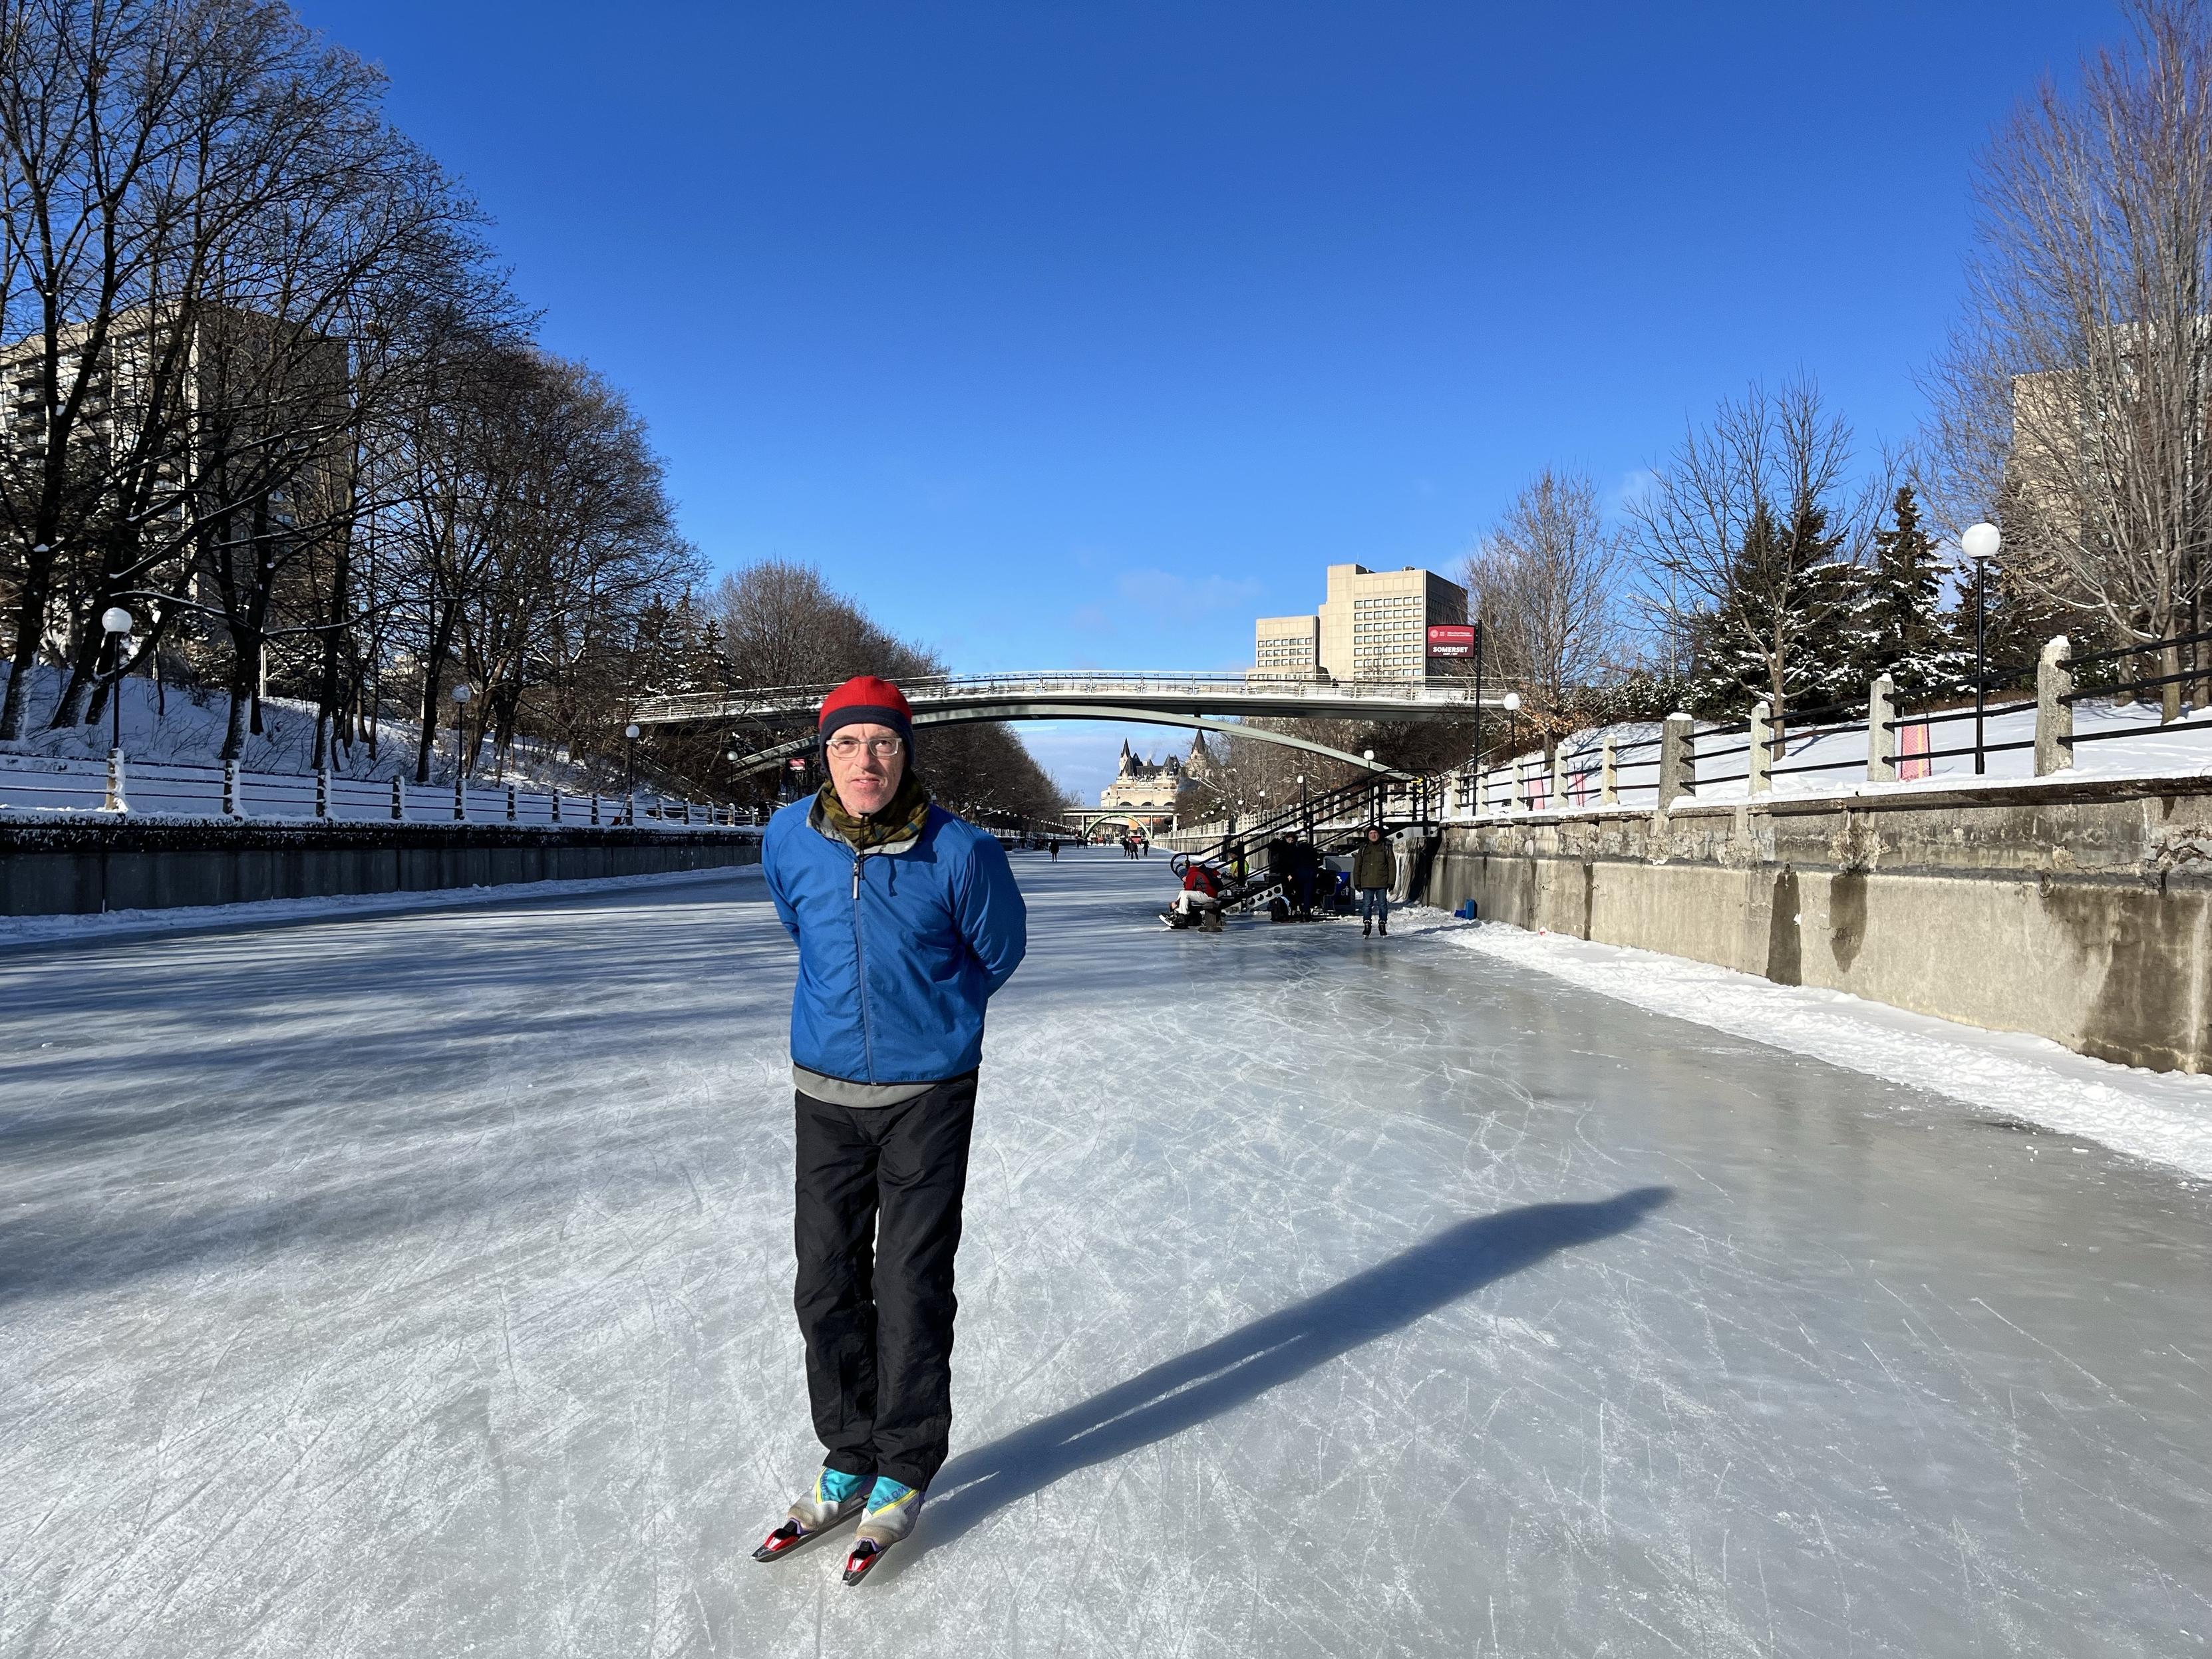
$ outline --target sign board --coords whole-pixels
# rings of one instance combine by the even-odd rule
[[[806,769],[807,763],[804,757],[793,757],[787,761],[787,766],[792,771],[803,773]]]
[[[1427,628],[1427,655],[1431,658],[1465,658],[1473,656],[1475,640],[1475,628],[1471,625],[1433,624]]]

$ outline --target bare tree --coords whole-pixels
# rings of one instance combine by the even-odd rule
[[[899,640],[872,621],[857,604],[835,592],[812,567],[768,559],[724,579],[714,596],[714,608],[734,684],[760,689],[831,684],[859,673],[874,673],[902,684],[943,675],[946,666],[934,653]],[[1042,816],[1058,813],[1067,805],[1064,793],[1008,727],[996,722],[928,726],[916,738],[916,763],[939,799],[952,810],[978,815]],[[780,734],[763,729],[744,735],[763,744]]]
[[[724,579],[714,597],[726,650],[738,684],[759,689],[827,684],[854,671],[848,666],[867,653],[865,618],[848,603],[833,592],[812,567],[769,558]]]
[[[1756,684],[1778,720],[1814,678],[1820,649],[1850,603],[1852,591],[1838,573],[1862,562],[1897,467],[1888,457],[1865,479],[1853,483],[1854,441],[1850,426],[1809,381],[1798,380],[1773,394],[1754,386],[1740,399],[1723,402],[1706,427],[1686,427],[1683,441],[1630,512],[1644,566],[1646,598],[1667,629],[1697,641],[1702,671],[1736,684]]]
[[[659,467],[635,413],[601,378],[511,337],[491,337],[442,365],[434,392],[411,410],[407,428],[381,459],[391,471],[374,531],[385,558],[399,563],[398,641],[407,652],[419,729],[416,776],[425,782],[447,686],[457,678],[473,690],[462,752],[472,752],[488,731],[504,754],[526,722],[556,742],[605,744],[644,686],[635,685],[635,624],[649,609],[673,605],[701,573],[696,554],[676,532]]]
[[[2197,0],[2122,0],[2134,32],[2129,49],[2103,52],[2083,64],[2078,96],[2046,81],[1993,140],[1978,181],[1978,249],[1970,263],[1966,313],[1931,377],[1933,483],[1940,508],[1954,530],[1978,516],[2002,520],[2009,578],[2101,620],[2122,638],[2169,641],[2201,625],[2212,532],[2212,17]],[[2179,672],[2179,652],[2169,648],[2166,672]]]
[[[654,688],[641,684],[607,685],[592,665],[620,643],[628,621],[654,610],[673,610],[673,649],[684,659],[696,653],[698,629],[688,593],[704,572],[695,550],[677,531],[659,459],[649,448],[643,423],[614,388],[583,366],[532,352],[521,367],[520,386],[495,429],[513,509],[478,573],[478,590],[463,609],[460,636],[465,671],[480,696],[481,720],[502,756],[510,752],[526,708],[535,708],[538,730],[570,744],[611,738],[631,699]]]
[[[1486,666],[1521,692],[1524,709],[1550,753],[1575,721],[1581,696],[1599,680],[1618,653],[1622,580],[1627,559],[1622,536],[1604,525],[1595,486],[1586,476],[1546,469],[1520,491],[1468,562],[1464,573],[1473,613],[1485,629]]]
[[[199,613],[220,623],[231,652],[232,757],[257,720],[281,584],[312,548],[343,544],[356,506],[348,472],[359,422],[384,389],[393,359],[366,347],[387,313],[460,285],[477,258],[472,210],[380,114],[378,74],[320,40],[271,0],[0,0],[0,185],[8,206],[0,270],[7,365],[22,398],[0,477],[0,543],[18,566],[12,675],[0,712],[0,738],[21,735],[27,668],[45,644],[64,654],[71,671],[54,722],[82,720],[119,669],[100,672],[100,611],[118,603],[153,617],[141,655],[181,616]]]

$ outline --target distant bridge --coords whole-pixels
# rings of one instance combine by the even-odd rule
[[[1389,771],[1357,756],[1298,737],[1231,723],[1222,716],[1405,721],[1466,717],[1478,707],[1504,708],[1498,698],[1478,699],[1473,683],[1464,680],[1363,681],[1310,680],[1227,675],[1058,672],[933,678],[901,684],[918,726],[974,721],[1096,720],[1176,726],[1235,738],[1256,739],[1316,753],[1378,772]],[[641,725],[701,725],[755,727],[763,738],[778,728],[812,726],[829,685],[672,696],[646,700],[632,717]],[[739,774],[765,769],[813,748],[811,729],[787,739],[767,741],[736,763]]]

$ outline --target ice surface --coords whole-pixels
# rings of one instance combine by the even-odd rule
[[[855,1592],[836,1583],[835,1548],[763,1567],[746,1555],[814,1462],[789,1304],[788,950],[751,876],[208,933],[35,946],[0,960],[0,1655],[1871,1655],[2198,1653],[2212,1625],[2212,1191],[2106,1148],[1626,1003],[1430,933],[1365,943],[1343,925],[1168,933],[1150,914],[1168,887],[1163,862],[1019,854],[1036,948],[992,1015],[963,1254],[955,1454],[914,1541]]]
[[[2212,1182],[2212,1078],[2120,1066],[2077,1054],[2044,1037],[1987,1030],[1905,1011],[1832,990],[1778,984],[1731,969],[1666,955],[1504,926],[1468,928],[1435,911],[1419,910],[1401,919],[1401,933],[1444,932],[1454,945],[1546,972],[1657,1012],[1672,1014],[2026,1121],[2028,1125],[2077,1135]]]

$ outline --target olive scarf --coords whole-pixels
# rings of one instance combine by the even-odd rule
[[[890,799],[876,812],[861,818],[848,812],[837,795],[833,783],[825,783],[818,792],[817,805],[825,828],[860,854],[882,846],[918,836],[925,825],[931,802],[927,789],[910,769]]]

